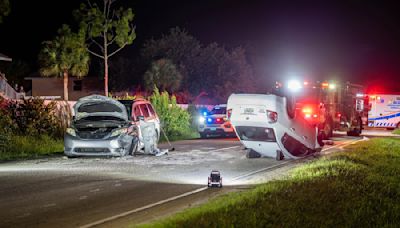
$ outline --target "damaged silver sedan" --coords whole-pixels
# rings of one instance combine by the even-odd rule
[[[74,117],[70,128],[68,128],[64,137],[64,154],[69,157],[84,156],[123,156],[133,154],[137,146],[138,138],[137,127],[131,124],[125,106],[117,101],[107,97],[99,95],[91,95],[78,100],[74,107]]]

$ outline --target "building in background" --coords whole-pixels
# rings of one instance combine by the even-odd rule
[[[50,99],[63,100],[63,78],[43,77],[26,77],[25,80],[26,96],[41,97],[45,99]],[[100,79],[96,77],[87,77],[81,78],[73,77],[69,77],[68,90],[69,96],[69,100],[75,101],[82,97],[94,94],[104,94],[104,82]]]

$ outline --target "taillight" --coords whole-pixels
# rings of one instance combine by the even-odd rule
[[[269,121],[269,123],[273,123],[277,122],[278,116],[277,112],[275,112],[267,110],[267,114]]]
[[[314,114],[313,117],[316,118],[319,116],[316,114]]]
[[[227,112],[227,118],[230,119],[231,118],[232,110],[233,109],[228,109]]]

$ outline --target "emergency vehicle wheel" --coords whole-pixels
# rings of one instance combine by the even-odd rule
[[[207,138],[207,134],[205,133],[200,133],[200,137],[203,139]]]

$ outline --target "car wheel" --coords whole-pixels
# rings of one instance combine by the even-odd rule
[[[249,158],[260,158],[261,156],[261,154],[252,149],[247,149],[246,157]]]
[[[205,133],[200,133],[200,137],[203,139],[206,139],[207,138],[207,134]]]
[[[275,152],[277,153],[276,156],[276,160],[279,161],[284,159],[284,155],[283,155],[282,151],[278,150]]]

